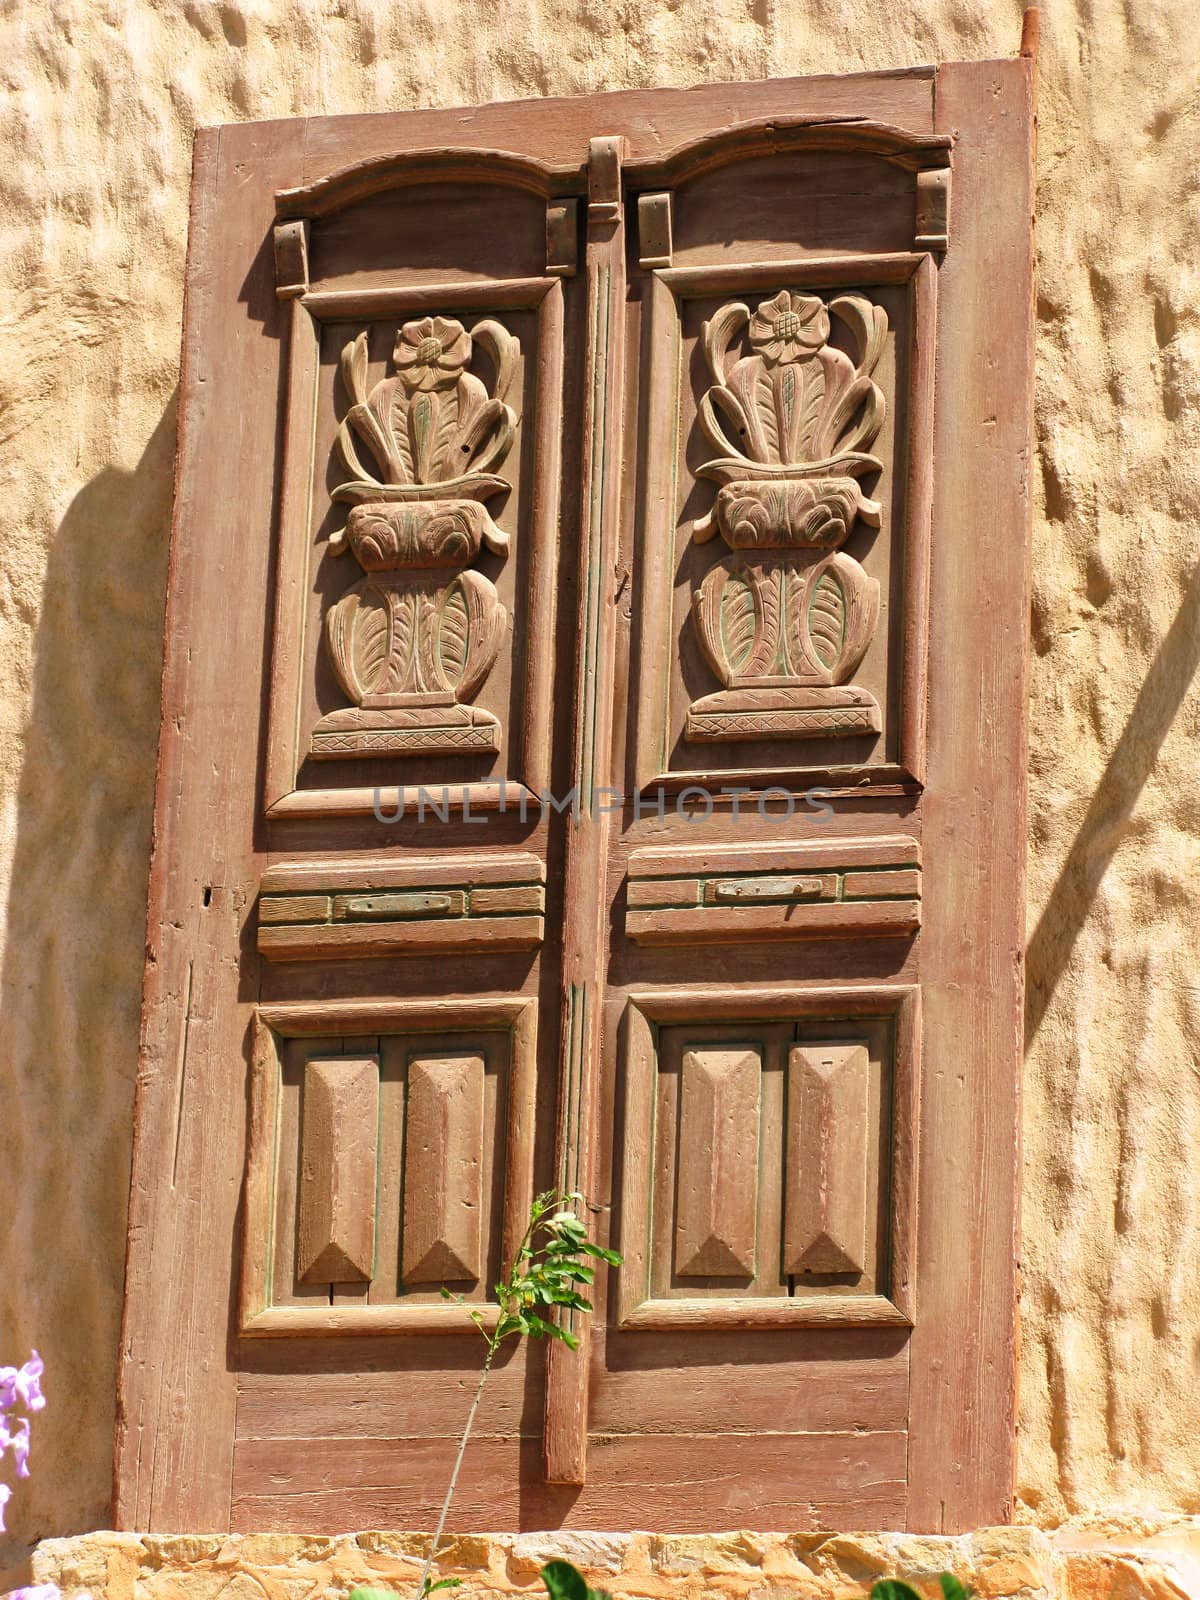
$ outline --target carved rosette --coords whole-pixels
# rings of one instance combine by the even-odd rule
[[[882,353],[887,331],[886,313],[863,297],[849,294],[830,301],[782,290],[752,313],[741,303],[725,306],[704,328],[704,355],[715,382],[701,401],[699,419],[705,438],[723,454],[699,467],[699,475],[721,483],[711,512],[693,526],[698,543],[720,533],[731,552],[707,574],[693,598],[693,617],[704,656],[724,689],[691,704],[685,736],[694,742],[879,733],[879,705],[867,690],[847,686],[872,641],[879,617],[879,585],[841,548],[858,520],[879,528],[882,508],[863,493],[860,478],[883,464],[868,452],[886,415],[883,395],[871,376]],[[845,326],[857,351],[855,360],[830,342],[831,314]],[[736,357],[731,346],[744,335],[751,353]]]
[[[502,463],[511,446],[516,417],[505,401],[520,350],[517,341],[496,321],[482,320],[468,333],[458,321],[437,317],[406,323],[399,330],[393,356],[396,373],[367,392],[367,334],[361,334],[342,351],[342,378],[353,403],[339,429],[336,450],[354,477],[333,490],[333,499],[353,505],[345,527],[329,541],[333,555],[349,549],[365,574],[327,613],[325,639],[335,676],[352,706],[325,715],[313,729],[313,755],[494,752],[500,747],[497,718],[468,703],[492,669],[509,619],[492,582],[472,565],[484,547],[503,556],[509,543],[484,503],[510,486],[491,470]],[[493,394],[468,368],[477,344],[488,350],[494,370]],[[375,470],[369,471],[359,450],[365,446]]]

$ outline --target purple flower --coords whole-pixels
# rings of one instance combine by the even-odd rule
[[[6,1530],[4,1519],[4,1508],[11,1497],[12,1493],[11,1487],[0,1481],[0,1532],[5,1532]]]
[[[0,1411],[8,1411],[19,1401],[27,1412],[33,1412],[44,1408],[45,1399],[41,1392],[40,1381],[44,1368],[44,1364],[37,1351],[33,1349],[30,1359],[20,1368],[0,1367]]]
[[[50,1583],[30,1586],[12,1591],[6,1600],[61,1600],[61,1592],[56,1584]],[[80,1595],[76,1600],[90,1600],[90,1596]]]
[[[30,1423],[28,1417],[20,1419],[18,1426],[19,1431],[9,1435],[9,1442],[15,1458],[17,1477],[27,1479],[30,1475],[28,1460],[30,1445]]]
[[[28,1458],[30,1449],[30,1423],[27,1417],[19,1419],[15,1431],[9,1429],[7,1416],[0,1411],[0,1460],[10,1448],[15,1458],[18,1478],[29,1478]]]

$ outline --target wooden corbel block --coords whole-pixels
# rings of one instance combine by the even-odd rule
[[[591,139],[589,147],[588,176],[588,213],[590,222],[618,222],[622,214],[622,175],[621,170],[624,141],[621,136],[602,136]]]
[[[670,192],[641,194],[638,198],[638,230],[639,264],[643,270],[670,267],[672,263],[672,221]]]
[[[919,250],[945,252],[949,243],[949,221],[952,173],[949,167],[919,170],[916,174],[916,210],[915,247]]]
[[[575,199],[548,202],[546,210],[546,272],[553,276],[565,277],[575,275],[578,265],[578,205]]]
[[[308,221],[301,219],[276,223],[274,230],[274,251],[276,272],[277,296],[281,298],[294,298],[307,292],[309,284],[308,247]]]

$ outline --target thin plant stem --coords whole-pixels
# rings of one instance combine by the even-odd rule
[[[544,1218],[558,1206],[569,1206],[578,1196],[548,1192],[534,1201],[526,1230],[518,1245],[504,1282],[497,1285],[499,1318],[496,1328],[490,1336],[485,1334],[487,1354],[459,1445],[437,1525],[422,1572],[416,1600],[425,1600],[427,1586],[456,1486],[459,1473],[486,1382],[499,1346],[508,1334],[530,1331],[521,1314],[521,1286],[530,1274],[522,1265],[534,1258],[533,1241],[539,1230],[554,1231]],[[472,1311],[472,1319],[480,1324],[479,1312]],[[560,1332],[557,1336],[571,1342],[569,1335]],[[577,1254],[578,1246],[572,1246],[572,1255]],[[443,1295],[449,1298],[448,1292],[443,1288]]]
[[[499,1341],[489,1340],[487,1354],[458,1449],[448,1487],[422,1573],[417,1593],[417,1600],[422,1600],[440,1541],[475,1418]]]

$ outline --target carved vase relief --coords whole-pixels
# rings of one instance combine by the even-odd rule
[[[880,707],[868,690],[847,686],[871,643],[879,617],[879,583],[841,549],[858,519],[878,529],[882,507],[863,493],[860,479],[883,465],[869,450],[885,419],[885,398],[871,377],[883,351],[888,327],[885,311],[860,295],[844,295],[826,303],[819,297],[784,290],[752,312],[743,303],[728,304],[703,326],[703,352],[714,382],[701,401],[698,424],[719,455],[698,468],[698,475],[721,484],[713,509],[692,529],[697,542],[706,542],[719,531],[731,551],[708,573],[693,597],[693,616],[705,658],[724,688],[691,704],[685,736],[693,742],[879,733]],[[829,342],[834,317],[848,333],[854,357]],[[750,353],[738,355],[733,346],[745,337]]]
[[[469,703],[495,662],[509,619],[492,582],[472,565],[483,546],[498,556],[507,553],[508,539],[487,511],[486,502],[510,487],[495,471],[511,449],[517,417],[505,401],[516,367],[520,344],[499,323],[485,318],[468,331],[455,319],[427,317],[400,327],[392,356],[396,374],[367,389],[367,333],[346,344],[340,360],[343,383],[352,403],[339,429],[335,448],[353,477],[333,490],[333,500],[352,505],[345,528],[329,541],[332,555],[350,549],[365,575],[332,606],[326,618],[326,643],[338,682],[352,705],[323,716],[312,734],[312,755],[493,752],[499,749],[499,723],[492,714]],[[477,345],[484,348],[494,368],[493,393],[469,368]]]

